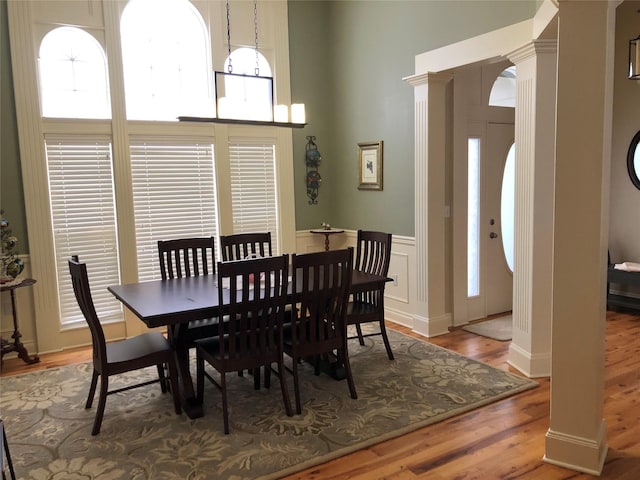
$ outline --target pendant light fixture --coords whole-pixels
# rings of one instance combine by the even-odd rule
[[[214,84],[216,116],[211,118],[182,116],[177,118],[181,121],[191,121],[232,124],[273,126],[295,128],[301,128],[306,125],[305,110],[304,104],[292,104],[290,108],[285,105],[274,105],[273,77],[260,75],[258,41],[258,31],[257,0],[254,0],[254,15],[255,53],[256,61],[254,75],[233,73],[233,66],[231,54],[230,17],[230,4],[226,0],[228,62],[227,71],[214,71]]]

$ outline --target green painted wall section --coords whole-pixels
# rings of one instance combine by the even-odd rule
[[[26,219],[18,143],[17,126],[10,57],[9,38],[6,0],[1,0],[0,5],[0,207],[5,210],[5,216],[9,221],[12,232],[18,239],[18,245],[15,251],[20,254],[28,253],[28,240],[26,226]]]
[[[413,88],[401,78],[414,74],[415,55],[533,17],[539,2],[532,1],[289,1],[289,23],[292,97],[305,104],[310,123],[302,132],[294,132],[294,153],[296,160],[296,225],[299,230],[317,227],[321,220],[346,229],[377,229],[408,236],[414,236],[414,121]],[[384,140],[384,168],[383,191],[358,191],[357,143]],[[305,135],[315,134],[324,159],[320,169],[323,179],[318,205],[312,206],[300,201],[305,196],[304,157]]]

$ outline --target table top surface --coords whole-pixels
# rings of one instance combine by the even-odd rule
[[[340,233],[342,233],[345,231],[342,229],[336,229],[332,228],[330,229],[326,229],[322,228],[324,229],[314,229],[310,230],[311,233],[318,234],[323,234],[328,235]]]
[[[217,315],[218,306],[217,283],[217,275],[203,275],[196,277],[186,277],[167,280],[160,280],[109,286],[108,290],[130,310],[148,326],[152,328],[171,324],[182,323],[194,320],[209,318]],[[368,290],[379,287],[392,279],[355,270],[352,276],[352,292]]]

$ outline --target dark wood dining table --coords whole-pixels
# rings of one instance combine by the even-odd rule
[[[173,348],[182,349],[183,342],[178,341],[179,332],[185,330],[178,327],[191,321],[217,317],[220,312],[217,291],[217,274],[187,277],[108,286],[108,290],[133,313],[150,328],[165,326],[172,331],[168,338],[175,339]],[[183,408],[190,418],[197,418],[203,415],[202,404],[197,400],[190,371],[188,352],[177,352],[178,365],[183,403]],[[369,274],[358,270],[353,270],[351,294],[378,288],[392,279],[382,276]]]

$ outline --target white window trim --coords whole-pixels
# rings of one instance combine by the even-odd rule
[[[50,23],[52,29],[61,19],[37,18],[44,13],[34,9],[32,2],[8,2],[8,15],[20,151],[31,263],[31,275],[38,280],[38,288],[34,290],[34,310],[38,348],[39,353],[55,351],[91,342],[87,328],[61,331],[59,320],[54,312],[58,312],[53,241],[48,205],[48,187],[43,137],[45,133],[66,131],[60,121],[41,118],[38,96],[38,77],[34,55],[37,50],[34,40],[42,30],[42,24]],[[295,249],[295,219],[292,130],[272,127],[260,129],[257,135],[253,127],[229,127],[225,125],[184,125],[171,122],[165,126],[169,130],[188,128],[196,134],[201,130],[208,130],[216,147],[216,160],[222,160],[218,146],[226,144],[228,135],[271,136],[276,138],[278,193],[280,200],[280,250],[292,253]],[[276,95],[280,103],[290,103],[290,97],[287,3],[283,0],[262,3],[261,20],[269,26],[260,30],[268,37],[265,43],[267,57],[274,67],[274,77],[278,79]],[[124,99],[112,94],[112,122],[65,122],[64,127],[74,124],[85,130],[111,134],[113,138],[114,170],[119,182],[128,177],[128,137],[135,131],[156,130],[157,124],[141,122],[134,124],[123,120]],[[91,4],[95,15],[87,19],[84,26],[81,21],[82,10],[70,13],[76,25],[92,30],[104,29],[106,41],[114,42],[117,37],[110,25],[117,21],[123,2],[103,1],[99,5]],[[132,203],[131,192],[117,189],[116,194],[120,227],[118,239],[120,243],[133,241],[132,215],[128,215],[126,206]],[[212,35],[214,41],[222,42],[226,19],[222,14],[223,6],[222,1],[218,6],[196,1],[207,23],[217,34]],[[105,332],[109,339],[123,338],[146,331],[146,326],[127,311],[124,324],[109,325]],[[135,252],[120,255],[122,282],[136,281]],[[119,52],[115,49],[109,49],[109,81],[122,83],[122,71],[117,67]],[[220,233],[231,232],[230,221],[220,208]],[[219,46],[213,51],[221,52]]]

